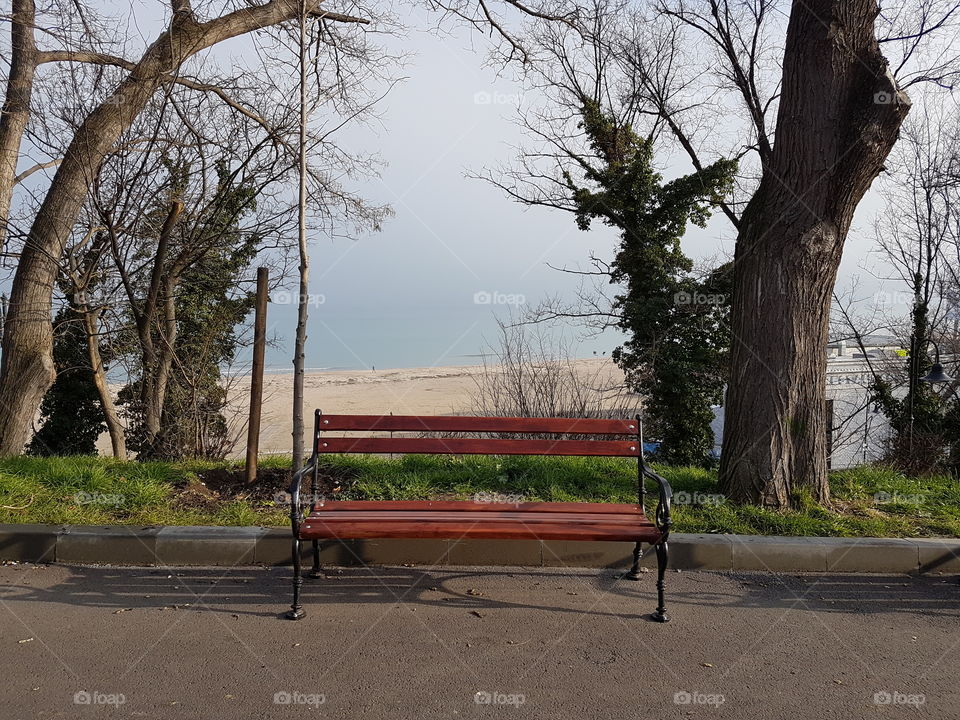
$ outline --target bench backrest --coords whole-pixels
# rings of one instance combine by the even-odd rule
[[[641,448],[637,420],[586,419],[580,418],[527,418],[452,416],[346,415],[326,415],[317,410],[316,417],[315,448],[317,453],[404,454],[546,455],[567,456],[610,456],[639,457]],[[629,436],[629,439],[617,440],[599,439],[523,438],[379,437],[330,437],[328,431],[357,432],[394,432],[472,434],[524,435]]]

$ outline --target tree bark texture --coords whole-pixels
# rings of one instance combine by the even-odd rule
[[[720,474],[721,489],[734,501],[789,507],[796,490],[807,487],[817,501],[828,501],[826,390],[826,349],[831,298],[845,240],[858,203],[882,169],[909,108],[909,99],[897,88],[875,36],[876,3],[872,0],[795,0],[789,20],[774,148],[758,189],[744,213],[736,246],[732,311],[733,341]]]

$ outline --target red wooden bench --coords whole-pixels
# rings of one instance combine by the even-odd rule
[[[664,577],[668,561],[671,491],[669,483],[645,465],[641,450],[640,417],[633,420],[430,416],[322,415],[318,409],[315,414],[314,448],[310,462],[294,476],[290,490],[294,572],[292,608],[286,617],[300,620],[305,614],[299,599],[302,585],[301,541],[313,542],[313,577],[320,577],[320,541],[330,539],[403,538],[476,538],[619,541],[635,542],[633,566],[625,577],[638,581],[642,542],[655,545],[658,562],[658,605],[651,618],[662,623],[669,620],[664,608]],[[484,503],[465,501],[336,501],[318,495],[319,457],[325,453],[598,456],[636,457],[638,461],[638,504],[546,502]],[[644,516],[644,478],[657,481],[659,501],[653,521]],[[329,436],[328,432],[399,433],[438,434],[442,437]],[[485,437],[479,438],[443,437],[446,433],[447,434],[546,435],[560,436],[553,439]],[[300,488],[306,475],[312,475],[311,494],[304,503]],[[568,435],[593,436],[588,439],[562,439]],[[618,436],[612,441],[601,436]]]

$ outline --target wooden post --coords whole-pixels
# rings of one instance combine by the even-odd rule
[[[253,357],[251,373],[250,396],[250,407],[248,425],[248,437],[246,453],[245,481],[248,485],[256,482],[261,418],[265,347],[266,322],[268,295],[268,281],[269,273],[267,267],[259,267],[257,273],[257,282],[255,308]]]

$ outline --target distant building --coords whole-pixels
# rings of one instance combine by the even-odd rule
[[[832,468],[844,468],[875,462],[883,456],[885,445],[890,433],[890,427],[885,416],[877,411],[872,402],[868,403],[874,370],[883,377],[894,378],[903,372],[902,346],[895,337],[875,335],[862,338],[862,346],[853,339],[840,339],[827,345],[826,398],[833,401],[833,445],[830,459]],[[724,420],[724,408],[716,407],[712,427],[715,438],[714,455],[719,455],[722,443]],[[899,393],[905,393],[905,388],[900,388]]]
[[[832,401],[832,451],[830,457],[831,467],[838,469],[867,464],[882,459],[890,432],[890,426],[885,415],[879,412],[874,403],[869,403],[871,385],[875,373],[886,379],[895,380],[904,373],[904,358],[901,345],[896,338],[888,336],[867,336],[862,339],[862,344],[843,339],[828,344],[826,391],[828,401]],[[906,388],[896,388],[894,394],[906,394]]]

